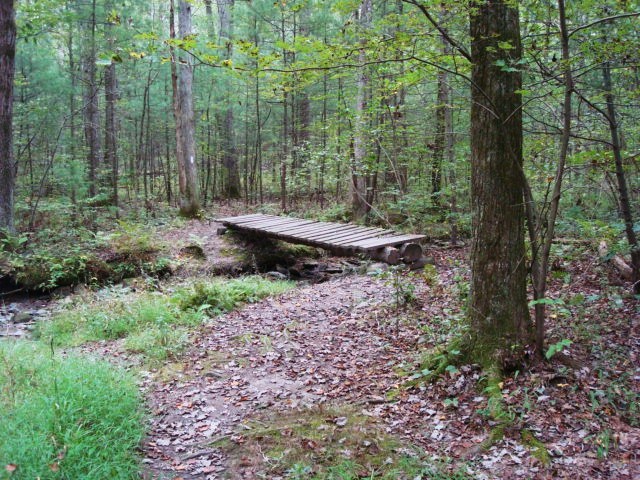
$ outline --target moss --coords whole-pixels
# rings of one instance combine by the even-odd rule
[[[400,444],[397,439],[386,434],[378,419],[360,414],[350,407],[319,407],[290,413],[265,415],[248,422],[243,431],[243,443],[223,447],[230,455],[232,463],[247,457],[248,453],[259,450],[266,453],[255,467],[265,469],[269,475],[281,475],[287,472],[292,465],[314,465],[314,472],[320,476],[316,478],[326,478],[335,466],[347,461],[354,461],[366,471],[378,471],[391,468],[388,458],[399,460],[398,455]]]
[[[395,388],[397,389],[388,390],[385,395],[385,398],[390,401],[394,401],[398,399],[400,397],[401,393],[400,389]]]
[[[528,430],[524,429],[521,432],[521,438],[522,442],[529,450],[532,456],[540,461],[544,466],[548,466],[551,462],[550,455],[543,442],[536,438],[534,434]]]

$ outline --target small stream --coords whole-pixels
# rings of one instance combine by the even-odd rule
[[[38,320],[49,318],[51,314],[48,308],[51,301],[49,295],[36,294],[32,295],[23,293],[0,297],[0,341],[4,338],[28,338]]]

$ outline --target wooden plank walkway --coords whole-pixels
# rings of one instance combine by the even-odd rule
[[[401,235],[391,230],[330,222],[323,222],[286,217],[258,214],[251,214],[232,217],[221,218],[217,220],[227,227],[242,232],[249,232],[294,243],[298,243],[344,253],[362,252],[370,254],[385,248],[411,243],[424,239],[426,235]]]

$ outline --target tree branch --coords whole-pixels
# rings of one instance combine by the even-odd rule
[[[407,3],[413,5],[419,9],[427,19],[439,32],[448,43],[454,48],[465,58],[470,62],[472,61],[470,53],[460,44],[452,38],[449,34],[433,17],[429,12],[426,6],[417,0],[401,0]]]
[[[567,36],[570,37],[578,32],[592,27],[601,23],[604,23],[622,18],[635,17],[640,16],[640,12],[630,12],[632,13],[627,13],[616,15],[595,20],[587,24],[577,27],[568,33]]]

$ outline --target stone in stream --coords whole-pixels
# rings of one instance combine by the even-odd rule
[[[288,278],[286,275],[277,271],[269,271],[271,272],[267,272],[265,275],[273,279],[280,280],[287,280]]]
[[[21,311],[23,312],[18,312],[13,315],[11,319],[11,322],[15,324],[26,323],[31,322],[34,318],[34,316],[32,312],[26,311]]]

